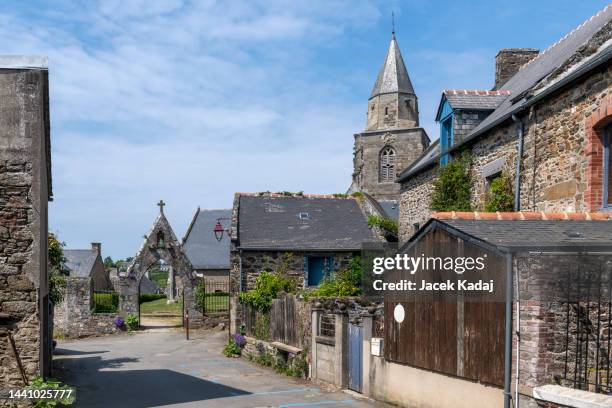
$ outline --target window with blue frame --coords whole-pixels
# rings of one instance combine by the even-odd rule
[[[604,190],[603,199],[604,197],[603,207],[606,209],[612,209],[612,156],[610,150],[612,140],[612,124],[606,130],[604,136],[604,175],[603,186]]]
[[[331,277],[334,270],[334,257],[316,256],[312,256],[310,255],[305,257],[305,278],[307,286],[317,286],[326,278]]]
[[[444,97],[437,114],[436,119],[440,125],[440,149],[441,153],[445,152],[453,145],[454,139],[454,128],[453,124],[454,120],[454,111],[445,97]],[[440,158],[440,165],[443,166],[450,160],[450,154],[443,154]]]

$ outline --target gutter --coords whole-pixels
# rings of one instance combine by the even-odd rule
[[[506,290],[505,313],[504,358],[504,408],[511,408],[511,377],[512,355],[512,313],[513,281],[512,277],[513,273],[513,261],[512,254],[508,253],[506,256]]]
[[[518,118],[516,114],[512,114],[511,119],[516,123],[517,127],[517,136],[518,140],[516,165],[515,180],[514,210],[516,212],[520,211],[520,187],[521,167],[523,152],[524,125],[522,121]]]

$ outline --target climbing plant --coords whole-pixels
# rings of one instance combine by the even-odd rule
[[[63,251],[64,243],[59,241],[54,234],[48,233],[48,257],[50,266],[49,271],[49,297],[52,303],[56,305],[61,303],[63,300],[63,290],[66,285],[66,280],[62,273],[62,265],[65,261]]]
[[[398,222],[392,219],[386,217],[375,215],[368,215],[368,226],[373,227],[375,226],[388,231],[397,235],[398,231]]]
[[[433,182],[434,189],[430,206],[433,211],[472,211],[470,196],[472,184],[470,170],[472,162],[472,156],[468,153],[464,153],[459,156],[454,158],[439,170],[439,178]]]
[[[505,172],[503,172],[493,179],[490,184],[485,199],[485,210],[489,212],[504,211],[512,211],[514,206],[514,202],[512,182],[510,176]]]

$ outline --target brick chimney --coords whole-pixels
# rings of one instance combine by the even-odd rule
[[[496,62],[494,90],[502,89],[503,85],[513,76],[518,72],[522,65],[523,65],[535,58],[539,53],[539,49],[529,48],[506,48],[499,50],[495,58]]]
[[[97,243],[93,242],[95,243],[91,243],[91,249],[97,251],[98,254],[101,255],[101,243]]]

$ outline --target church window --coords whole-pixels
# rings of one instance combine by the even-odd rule
[[[161,230],[157,234],[157,246],[158,248],[162,248],[165,247],[165,243],[164,234]]]
[[[385,107],[385,115],[388,115],[388,107]]]
[[[379,177],[380,182],[395,182],[395,160],[396,158],[395,151],[391,146],[386,146],[381,152],[380,156]]]

